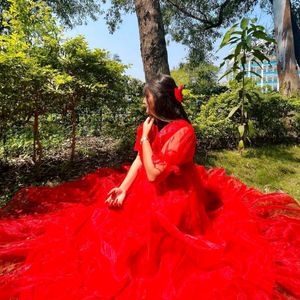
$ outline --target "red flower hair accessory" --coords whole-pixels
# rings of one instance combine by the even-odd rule
[[[183,96],[182,91],[184,86],[182,85],[179,86],[174,89],[174,91],[175,97],[177,101],[181,103],[183,100]]]

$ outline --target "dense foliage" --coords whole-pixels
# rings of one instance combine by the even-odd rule
[[[35,163],[40,163],[43,157],[44,145],[48,145],[52,132],[61,139],[71,137],[70,150],[71,161],[74,157],[77,133],[91,134],[100,134],[103,128],[102,124],[107,124],[117,132],[117,128],[127,125],[128,107],[135,106],[141,92],[141,83],[124,75],[124,71],[127,67],[118,61],[110,58],[109,53],[101,49],[89,49],[84,37],[80,36],[71,39],[63,40],[61,30],[57,25],[50,8],[43,2],[27,0],[13,0],[9,9],[3,13],[7,30],[0,35],[0,136],[4,159],[8,154],[10,141],[15,140],[16,136],[26,137],[24,143],[29,147],[28,138],[32,140],[32,158]]]
[[[296,141],[300,135],[300,99],[296,98],[284,98],[279,93],[273,92],[262,93],[256,85],[250,81],[246,81],[246,91],[253,94],[253,97],[245,99],[245,106],[248,113],[248,119],[251,125],[249,134],[251,139],[246,140],[248,145],[255,145],[269,143],[276,143],[292,141]],[[199,139],[201,148],[207,150],[214,148],[234,148],[239,138],[238,128],[240,115],[237,113],[230,118],[228,116],[231,110],[239,104],[239,93],[240,87],[238,83],[232,81],[230,85],[230,89],[222,94],[211,97],[209,101],[201,107],[201,111],[195,121],[195,125]]]

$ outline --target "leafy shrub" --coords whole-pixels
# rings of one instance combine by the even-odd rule
[[[236,144],[237,132],[237,126],[233,120],[227,118],[228,115],[232,107],[236,106],[238,102],[238,98],[236,94],[231,92],[225,92],[225,93],[212,97],[206,104],[202,105],[201,110],[199,116],[195,119],[195,123],[197,135],[200,142],[204,148],[221,148],[232,147]]]
[[[252,106],[251,113],[253,121],[254,120],[257,132],[256,138],[264,141],[275,142],[281,142],[287,139],[299,136],[299,127],[297,124],[297,118],[299,122],[300,111],[293,102],[286,98],[284,98],[278,93],[271,93],[267,94],[262,94],[260,101],[255,101]]]
[[[245,99],[245,107],[254,130],[251,139],[247,139],[249,144],[261,144],[269,142],[276,143],[284,142],[296,139],[300,136],[300,99],[296,97],[288,99],[283,97],[278,93],[273,92],[269,93],[262,93],[250,80],[247,84],[247,91],[252,94],[251,99]],[[227,118],[230,112],[237,105],[239,100],[238,93],[238,88],[236,83],[231,83],[230,89],[224,93],[211,97],[209,101],[201,107],[201,110],[194,122],[196,132],[202,148],[206,149],[215,148],[232,148],[236,147],[238,139],[237,129],[239,117],[238,113],[234,114],[231,118]]]

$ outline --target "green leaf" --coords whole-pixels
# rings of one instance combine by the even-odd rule
[[[240,103],[239,105],[234,107],[230,112],[227,117],[227,118],[231,118],[240,107],[241,105]]]
[[[253,36],[259,39],[261,39],[269,43],[276,43],[276,41],[272,38],[271,38],[265,34],[264,34],[260,32],[256,33],[255,31],[253,34]]]
[[[260,99],[260,97],[259,93],[258,93],[254,91],[251,92],[258,98],[256,99]]]
[[[231,37],[229,41],[231,43],[229,44],[234,44],[235,43],[239,40],[241,39],[237,37]]]
[[[236,28],[234,24],[225,34],[218,50],[219,50],[226,45],[227,45],[227,44],[229,41],[233,32],[235,29]]]
[[[235,31],[231,34],[242,35],[243,33],[243,31]]]
[[[231,54],[227,56],[222,60],[230,60],[236,55],[233,54]]]
[[[270,59],[266,56],[259,50],[258,49],[254,49],[252,54],[262,62],[265,60],[268,60],[266,61],[270,62]]]
[[[259,63],[256,59],[252,59],[257,65],[258,63],[258,66],[262,69],[263,68],[261,64],[262,63]]]
[[[221,49],[223,47],[229,42],[232,32],[230,30],[225,33],[227,34],[225,34],[223,39],[220,45],[219,49]]]
[[[252,39],[250,35],[248,35],[246,39],[246,44],[249,50],[250,49],[251,49],[252,44],[251,46]]]
[[[238,128],[238,132],[239,130],[240,137],[243,137],[245,130],[245,125],[239,125]]]
[[[246,64],[246,57],[244,54],[241,58],[241,63],[244,68]]]
[[[244,30],[246,30],[249,22],[249,19],[245,18],[243,18],[240,24],[240,27]]]
[[[254,37],[258,39],[261,39],[266,40],[267,37],[268,39],[268,37],[265,32],[261,31],[254,31],[253,34]]]
[[[225,65],[225,61],[223,61],[219,66],[219,68],[221,68]]]
[[[239,150],[244,149],[244,144],[243,140],[240,140],[238,146]]]
[[[256,75],[257,76],[261,78],[262,78],[262,76],[256,72],[255,72],[251,70],[249,72]]]
[[[223,78],[229,74],[233,72],[233,70],[231,69],[229,70],[228,70],[217,80],[219,81]]]
[[[260,31],[264,31],[265,30],[264,26],[260,25],[255,25],[253,26],[257,29],[256,30]]]
[[[241,42],[239,43],[238,43],[236,47],[234,52],[234,56],[236,56],[237,58],[238,54],[242,53],[241,52],[242,44]]]
[[[253,28],[249,28],[247,31],[247,33],[249,36],[251,32],[255,31],[255,28],[251,27]]]
[[[244,75],[245,77],[245,73],[247,72],[241,71],[235,76],[235,78],[238,82],[239,81],[243,78]]]
[[[248,132],[250,137],[253,137],[255,133],[255,130],[254,125],[252,120],[248,120]]]
[[[251,102],[252,98],[250,94],[249,93],[245,93],[245,95],[250,102]],[[246,113],[246,112],[245,111],[245,113]],[[246,117],[246,116],[245,115],[245,117]]]
[[[240,65],[240,55],[237,57],[235,57],[235,60],[232,67],[233,68],[236,70],[240,70],[239,63]]]

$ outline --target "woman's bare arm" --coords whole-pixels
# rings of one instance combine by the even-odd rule
[[[125,191],[127,191],[135,179],[137,174],[138,169],[142,166],[142,163],[139,155],[138,153],[128,172],[125,178],[119,187],[121,188]]]
[[[145,140],[142,145],[143,149],[143,162],[147,176],[148,180],[151,182],[155,181],[155,180],[160,173],[165,169],[165,166],[164,165],[160,165],[158,164],[154,165],[152,159],[152,149],[149,140]]]
[[[111,207],[121,207],[124,200],[126,196],[127,191],[135,179],[137,175],[138,169],[141,167],[142,163],[140,158],[138,154],[136,158],[130,168],[125,178],[119,187],[116,187],[110,190],[108,194],[108,198],[104,201]]]

